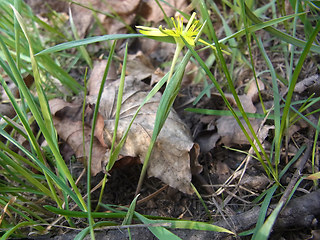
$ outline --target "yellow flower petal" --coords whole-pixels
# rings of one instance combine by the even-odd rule
[[[148,36],[166,36],[168,35],[164,33],[157,28],[148,27],[142,26],[136,26],[136,28],[138,28],[140,33]]]
[[[167,36],[177,37],[181,36],[174,30],[166,29],[162,29],[162,25],[161,27],[160,25],[159,30]]]
[[[171,18],[174,28],[172,29],[163,29],[161,25],[159,28],[146,27],[142,26],[136,26],[139,30],[139,32],[145,35],[152,37],[164,37],[166,36],[173,37],[177,45],[179,45],[179,48],[182,49],[184,45],[184,43],[181,37],[182,36],[191,46],[195,46],[195,44],[194,40],[197,35],[199,31],[201,26],[198,26],[199,21],[194,21],[196,13],[193,13],[186,27],[184,27],[183,22],[183,18],[179,17],[175,19]]]

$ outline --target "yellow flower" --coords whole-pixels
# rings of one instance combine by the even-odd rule
[[[139,30],[139,32],[145,35],[152,37],[173,37],[178,48],[181,50],[185,44],[184,43],[181,37],[182,36],[187,42],[189,44],[194,47],[195,46],[195,42],[194,40],[195,38],[199,32],[201,26],[198,26],[199,21],[193,21],[195,17],[196,13],[193,13],[189,21],[188,22],[186,27],[184,27],[183,22],[183,18],[181,17],[176,19],[172,18],[171,17],[174,27],[174,29],[163,29],[161,25],[159,28],[148,27],[142,26],[136,26]]]
[[[183,42],[182,36],[186,41],[187,43],[193,47],[195,46],[195,39],[199,32],[201,26],[198,26],[199,21],[194,21],[196,13],[193,13],[185,28],[183,22],[183,17],[178,17],[175,21],[173,17],[172,20],[175,29],[163,29],[161,25],[159,28],[155,28],[142,26],[137,26],[140,32],[141,33],[152,38],[153,37],[161,41],[161,37],[164,42],[166,38],[173,38],[176,44],[176,48],[174,56],[172,62],[169,74],[168,81],[169,82],[173,73],[175,64],[176,64],[179,55],[182,49],[185,45],[184,40]],[[200,40],[198,41],[205,42]]]
[[[183,21],[182,17],[175,19],[171,17],[174,28],[172,29],[163,29],[161,25],[157,28],[141,26],[136,26],[139,30],[139,32],[151,38],[161,41],[168,41],[176,44],[176,48],[174,56],[172,62],[168,79],[168,83],[169,82],[174,70],[174,67],[177,61],[179,55],[182,49],[185,45],[183,38],[190,46],[195,47],[195,40],[202,26],[200,25],[198,20],[194,21],[196,14],[195,11],[190,18],[186,26],[184,27]],[[199,38],[198,41],[208,46],[215,50],[214,46]],[[222,51],[228,54],[230,54],[223,50]]]

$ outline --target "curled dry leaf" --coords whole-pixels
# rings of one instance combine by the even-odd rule
[[[197,173],[201,172],[202,168],[197,161],[199,153],[199,146],[193,143],[188,129],[178,116],[174,110],[172,110],[160,133],[152,153],[148,170],[148,176],[159,178],[165,183],[181,191],[189,194],[194,193],[190,185],[192,172]],[[119,87],[119,81],[108,81],[104,89],[100,103],[99,112],[100,113],[95,131],[95,139],[93,148],[92,169],[92,175],[96,174],[104,169],[109,158],[110,150],[115,124],[115,118],[117,95]],[[158,92],[141,110],[132,125],[125,143],[120,153],[120,159],[138,159],[143,162],[151,140],[157,109],[162,95]],[[83,141],[81,115],[82,105],[74,103],[67,103],[59,99],[52,99],[49,103],[53,118],[54,124],[60,137],[70,145],[76,154],[77,158],[83,158]],[[144,71],[140,73],[129,68],[128,71],[132,75],[126,77],[116,141],[118,143],[129,125],[132,118],[140,104],[150,91],[149,85],[145,84],[142,80],[153,75],[155,70],[147,67],[139,57],[135,62],[138,66],[144,65]],[[90,130],[93,107],[96,101],[96,95],[89,95],[87,104],[86,117],[86,122],[90,123],[85,125],[85,141],[86,156],[88,156],[91,128]],[[89,82],[89,87],[96,88],[99,84],[103,75],[104,69],[98,61],[94,67]],[[89,89],[89,93],[96,93],[95,89]]]
[[[206,130],[202,130],[197,136],[195,140],[200,146],[201,150],[202,153],[206,153],[208,152],[215,147],[217,142],[220,138],[220,135],[217,134],[213,132],[215,131]]]
[[[242,179],[241,181],[241,185],[242,185],[249,189],[259,190],[262,191],[266,189],[268,184],[270,184],[270,180],[263,174],[259,175],[251,176],[247,174],[245,174]]]
[[[89,95],[95,96],[93,95],[98,95],[103,75],[106,67],[107,61],[108,60],[96,60],[93,65],[93,69],[91,72],[90,77],[90,81],[88,81],[88,87]],[[116,73],[116,67],[114,63],[110,63],[112,64],[110,65],[106,81],[114,80],[118,77]]]
[[[192,141],[188,130],[184,123],[180,120],[175,111],[171,111],[154,147],[148,169],[148,176],[158,178],[172,187],[176,188],[183,192],[191,194],[192,190],[190,186],[191,176],[190,158],[189,153],[194,145]],[[121,156],[139,157],[142,163],[144,159],[150,143],[157,109],[162,95],[158,93],[140,111],[131,128],[126,141],[120,153]],[[143,99],[147,96],[149,88],[145,83],[133,76],[128,76],[125,81],[125,86],[117,134],[117,142],[119,142],[127,128],[133,116]],[[110,82],[105,88],[102,97],[99,111],[105,119],[104,140],[104,144],[110,147],[112,140],[114,130],[115,120],[116,103],[119,81]],[[108,160],[109,156],[109,149],[106,153],[105,164]]]
[[[197,157],[199,153],[199,147],[193,143],[190,135],[189,130],[172,109],[156,142],[149,164],[148,176],[158,178],[172,187],[176,188],[185,193],[193,193],[190,186],[191,178],[191,164],[194,172],[198,172],[202,170],[197,161]],[[127,72],[130,75],[125,78],[125,85],[121,108],[116,141],[118,143],[129,125],[132,118],[140,104],[150,91],[150,86],[141,81],[149,77],[151,78],[155,71],[150,64],[139,54],[129,57]],[[154,125],[157,109],[162,95],[158,92],[141,110],[135,120],[130,130],[126,141],[120,153],[121,158],[126,157],[138,158],[143,162],[150,143]],[[115,121],[116,104],[119,85],[119,81],[110,81],[106,84],[102,96],[99,111],[105,121],[103,134],[104,138],[103,144],[110,148],[113,136]],[[89,86],[94,86],[94,82],[101,81],[97,76],[89,79]],[[95,103],[96,96],[88,96],[88,101],[91,105]],[[110,152],[107,150],[103,165],[107,164]],[[144,71],[136,71],[136,65]],[[96,136],[102,133],[95,132]],[[88,92],[93,92],[90,88]]]
[[[140,0],[110,0],[106,1],[94,0],[76,0],[74,2],[90,8],[96,9],[102,12],[108,13],[112,14],[117,13],[126,24],[130,25],[133,21],[135,16],[134,11],[138,6]],[[80,36],[84,37],[86,32],[93,23],[94,17],[91,10],[87,8],[80,6],[76,4],[71,4],[74,21]],[[97,14],[98,18],[109,34],[120,33],[120,29],[125,29],[125,25],[117,19],[106,17],[106,14]]]
[[[217,132],[221,137],[220,143],[222,143],[227,146],[249,144],[249,142],[242,130],[238,124],[235,118],[230,116],[222,116],[216,121],[217,127]],[[256,113],[256,108],[253,103],[253,101],[256,97],[258,90],[255,83],[253,82],[250,87],[247,95],[238,95],[245,112],[252,113]],[[261,143],[264,141],[268,134],[269,130],[274,128],[274,126],[265,125],[260,129],[259,134],[258,131],[263,120],[261,119],[251,118],[249,120],[252,127],[256,134],[258,133],[258,137]],[[232,105],[236,107],[236,102],[231,94],[226,94],[226,97],[230,103]],[[254,139],[248,128],[243,118],[239,118],[241,122],[252,139]],[[264,89],[263,83],[259,81],[260,90]]]
[[[304,79],[296,84],[294,90],[295,92],[299,93],[303,93],[305,91],[311,91],[308,89],[311,89],[316,86],[319,86],[320,75],[314,75]]]
[[[91,129],[88,125],[84,124],[84,137],[85,153],[84,155],[83,138],[83,125],[81,119],[81,114],[82,108],[81,104],[75,104],[66,102],[61,99],[53,99],[49,101],[50,110],[53,115],[53,122],[58,134],[64,141],[68,143],[75,153],[77,158],[78,159],[82,160],[84,164],[86,164],[85,157],[89,157],[89,153],[90,139]],[[106,150],[106,147],[103,147],[95,137],[93,144],[91,171],[92,175],[94,176],[101,171],[103,166],[102,164]]]
[[[238,95],[240,101],[243,108],[245,112],[251,113],[255,113],[256,112],[256,108],[253,103],[252,101],[252,97],[248,95]],[[225,96],[231,105],[231,106],[236,107],[237,107],[237,104],[232,94],[228,93],[225,93]],[[212,95],[218,96],[220,99],[221,97],[219,94],[215,93]]]
[[[257,84],[255,81],[251,81],[247,90],[247,94],[246,95],[250,97],[252,100],[252,102],[255,102],[258,98],[259,91],[261,91],[265,90],[265,86],[263,82],[262,81],[258,79],[257,82]],[[258,87],[257,85],[258,82]]]
[[[234,117],[228,116],[223,116],[217,120],[217,125],[218,133],[221,137],[220,142],[227,146],[240,145],[248,145],[249,143],[248,139],[246,137]],[[258,131],[262,122],[262,119],[249,119],[252,127],[256,134],[257,132],[258,134],[258,138],[261,143],[265,140],[268,135],[268,133],[270,129],[274,129],[274,126],[266,125],[265,125],[261,128],[259,132]],[[239,119],[243,125],[251,138],[252,139],[254,138],[253,137],[248,128],[243,118]]]

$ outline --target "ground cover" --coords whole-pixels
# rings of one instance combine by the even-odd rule
[[[315,1],[228,2],[199,1],[111,1],[107,3],[99,1],[48,1],[44,6],[41,1],[16,1],[1,1],[0,40],[1,89],[0,200],[1,211],[0,226],[2,239],[13,238],[48,239],[125,239],[234,239],[317,239],[319,235],[319,152],[318,148],[319,120],[319,7]]]

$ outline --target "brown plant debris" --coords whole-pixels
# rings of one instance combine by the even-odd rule
[[[160,133],[152,153],[147,176],[159,178],[165,183],[185,193],[191,194],[194,190],[190,187],[192,171],[201,172],[201,168],[196,159],[199,153],[198,147],[194,145],[187,127],[180,119],[174,110],[172,110]],[[119,87],[119,80],[114,81],[109,81],[104,88],[99,109],[99,116],[97,126],[95,130],[95,138],[92,163],[92,174],[94,175],[103,170],[109,159],[111,145],[115,124],[115,116],[117,96]],[[141,163],[143,163],[148,147],[150,143],[157,109],[162,95],[158,92],[141,110],[132,125],[125,143],[120,153],[120,159],[125,158],[139,158]],[[60,137],[66,141],[72,147],[76,154],[77,158],[84,158],[81,115],[81,104],[67,103],[59,99],[50,100],[50,106],[54,121],[55,126]],[[140,104],[147,95],[150,89],[148,85],[141,81],[147,77],[151,77],[155,70],[145,65],[137,58],[135,61],[136,64],[144,65],[145,71],[139,73],[135,72],[125,78],[125,86],[121,109],[116,141],[118,143],[129,125],[132,118]],[[87,123],[84,127],[85,136],[86,156],[88,156],[89,142],[91,130],[92,107],[96,101],[96,95],[89,95],[85,114]],[[89,87],[97,87],[101,81],[104,70],[101,66],[101,62],[97,62],[89,80]],[[96,89],[89,89],[89,93],[97,93]],[[189,154],[193,148],[191,160]],[[194,169],[192,170],[190,164]]]

